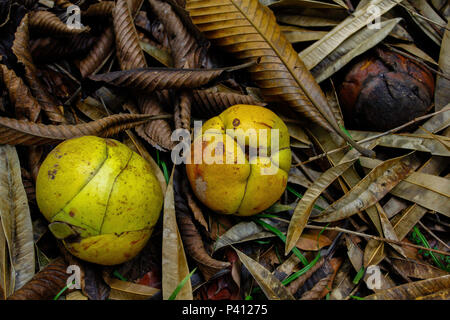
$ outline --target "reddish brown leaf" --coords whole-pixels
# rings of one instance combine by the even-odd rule
[[[8,298],[8,300],[47,300],[51,299],[62,289],[66,286],[66,282],[69,274],[65,272],[68,265],[62,258],[58,258],[50,263],[42,270],[33,277],[30,281]]]

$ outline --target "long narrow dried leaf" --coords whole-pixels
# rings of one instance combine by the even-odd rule
[[[8,91],[10,100],[14,106],[16,111],[16,116],[20,119],[25,118],[35,123],[40,113],[41,108],[38,102],[32,95],[29,89],[20,77],[17,76],[15,72],[4,65],[0,63],[0,72],[3,76],[3,81]]]
[[[343,67],[354,58],[372,48],[384,39],[400,21],[402,19],[398,18],[385,21],[380,23],[380,28],[378,29],[366,27],[357,32],[350,37],[311,70],[313,75],[319,83],[328,78]]]
[[[395,258],[390,258],[396,268],[400,269],[406,276],[419,279],[429,279],[443,276],[448,274],[446,271],[418,261],[410,260]]]
[[[54,36],[70,36],[78,34],[89,31],[91,29],[88,27],[74,28],[70,28],[67,24],[62,21],[53,13],[49,11],[33,11],[29,17],[29,28],[34,32],[41,34],[49,35]]]
[[[173,178],[174,170],[173,170],[166,193],[164,203],[162,246],[162,289],[163,299],[167,300],[177,287],[180,282],[189,275],[189,271],[182,240],[178,228],[176,218],[173,182]],[[189,300],[193,300],[191,280],[189,279],[181,289],[175,299]]]
[[[30,281],[8,298],[10,300],[46,300],[53,299],[58,292],[66,286],[67,279],[70,275],[66,272],[67,264],[61,257],[51,262],[42,270],[33,277]]]
[[[268,270],[261,265],[256,261],[252,259],[239,250],[235,249],[241,261],[252,275],[261,288],[264,293],[269,300],[296,300],[292,295],[280,281]]]
[[[121,70],[128,70],[138,68],[142,68],[147,66],[144,54],[141,48],[134,23],[131,10],[126,0],[118,0],[113,10],[113,21],[116,43],[116,52]]]
[[[91,122],[75,125],[49,125],[34,123],[29,121],[0,117],[0,144],[19,145],[37,145],[55,142],[85,135],[95,135],[104,137],[108,137],[116,134],[124,130],[129,129],[155,119],[161,119],[162,116],[153,116],[142,114],[116,114],[111,116]]]
[[[285,255],[292,250],[302,233],[304,228],[306,225],[310,216],[312,209],[317,199],[324,190],[356,161],[356,159],[343,163],[329,169],[321,175],[305,193],[297,205],[291,218],[288,229],[287,234],[285,248]]]
[[[160,292],[160,290],[146,285],[137,284],[132,282],[124,281],[117,279],[111,279],[107,281],[107,282],[111,289],[109,296],[109,299],[114,300],[146,300],[150,298],[154,295]]]
[[[399,183],[403,179],[409,175],[412,171],[412,164],[414,159],[412,155],[401,156],[384,162],[375,168],[354,187],[344,196],[324,210],[315,220],[323,222],[329,222],[344,219],[373,205],[381,199]]]
[[[33,277],[35,263],[33,233],[30,211],[27,196],[22,181],[19,158],[15,148],[11,146],[0,146],[0,216],[2,231],[5,236],[8,248],[9,257],[11,262],[11,271],[13,271],[14,285],[14,290],[19,289]]]
[[[382,290],[372,295],[364,297],[365,300],[410,300],[415,299],[432,294],[450,287],[450,275],[445,275],[445,276],[413,282],[387,289],[388,290]]]
[[[446,106],[450,100],[450,80],[446,77],[438,75],[436,80],[435,103],[435,109],[439,110]],[[439,62],[439,66],[441,70],[444,74],[449,75],[450,73],[450,19],[442,41]]]
[[[193,21],[205,35],[209,39],[216,45],[233,54],[236,58],[246,61],[258,60],[258,64],[248,68],[252,78],[258,86],[267,102],[284,102],[307,118],[312,120],[331,131],[335,131],[364,154],[368,154],[367,150],[363,150],[341,131],[321,89],[280,29],[272,12],[256,0],[203,0],[199,1],[189,0],[186,5]]]
[[[298,54],[302,60],[303,60],[307,68],[311,69],[321,62],[321,61],[341,44],[345,40],[354,33],[363,27],[369,24],[378,17],[382,15],[389,10],[402,1],[403,0],[372,0],[359,9],[352,13],[353,14],[338,25],[324,37]],[[377,10],[373,10],[374,6],[376,6]]]
[[[119,71],[89,76],[91,80],[103,82],[114,86],[127,88],[135,90],[142,94],[149,94],[157,90],[174,89],[191,89],[201,87],[207,85],[222,76],[226,76],[228,68],[220,69],[191,69],[146,68],[142,69],[136,69],[123,71]]]

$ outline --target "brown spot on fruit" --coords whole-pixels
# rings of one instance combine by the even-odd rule
[[[57,172],[59,171],[56,169],[52,169],[54,170],[49,170],[48,173],[48,177],[52,180],[54,180]]]
[[[232,123],[234,127],[236,127],[240,124],[240,120],[237,118],[235,118]]]
[[[75,216],[75,213],[72,211],[70,211],[69,214],[72,218],[73,217]]]

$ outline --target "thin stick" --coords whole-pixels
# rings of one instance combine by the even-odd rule
[[[414,119],[398,127],[394,128],[382,133],[366,138],[357,142],[360,144],[368,142],[396,132],[402,129],[415,123],[426,119],[447,111],[450,111],[450,108],[444,108],[440,110]],[[351,146],[348,145],[344,145],[344,146],[334,149],[316,156],[312,157],[305,161],[296,164],[293,166],[298,166],[303,165],[308,163],[325,157],[329,155],[343,150]]]
[[[450,252],[447,252],[435,249],[425,247],[413,244],[400,241],[393,240],[381,237],[366,234],[337,227],[324,227],[320,226],[306,225],[305,228],[322,230],[322,229],[335,231],[342,232],[359,236],[385,242],[396,244],[402,246],[407,246],[429,251],[448,256],[450,256]]]

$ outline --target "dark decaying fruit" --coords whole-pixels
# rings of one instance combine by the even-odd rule
[[[407,58],[394,52],[377,48],[371,56],[364,58],[352,66],[346,75],[339,89],[339,98],[347,126],[356,129],[380,131],[385,131],[399,126],[415,118],[425,114],[430,110],[434,89],[434,77],[426,68]]]

